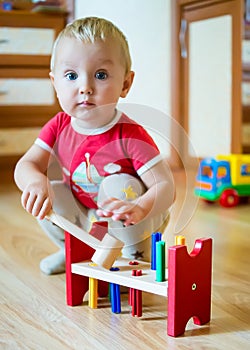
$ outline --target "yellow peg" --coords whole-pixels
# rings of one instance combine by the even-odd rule
[[[185,245],[185,237],[181,235],[177,235],[176,237],[175,235],[175,245]]]
[[[88,304],[90,308],[97,308],[97,292],[98,280],[94,278],[89,278],[89,300]]]

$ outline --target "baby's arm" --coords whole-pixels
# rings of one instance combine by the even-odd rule
[[[112,198],[99,205],[102,209],[97,209],[97,215],[105,217],[111,217],[115,220],[123,220],[125,225],[134,224],[138,223],[148,215],[153,216],[166,210],[172,205],[175,197],[175,190],[173,180],[165,161],[162,160],[149,170],[142,174],[141,178],[147,189],[145,193],[134,201],[124,201]]]
[[[16,184],[23,193],[21,199],[22,204],[26,211],[30,213],[34,216],[42,219],[48,214],[51,209],[52,204],[51,201],[51,188],[46,173],[50,157],[50,153],[47,151],[34,144],[18,162],[16,166],[14,175]]]

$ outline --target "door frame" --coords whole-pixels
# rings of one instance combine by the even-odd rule
[[[206,9],[207,18],[214,17],[213,12],[215,8],[219,9],[221,15],[229,14],[232,15],[232,97],[231,142],[231,153],[242,153],[242,130],[241,132],[242,117],[241,88],[242,76],[241,48],[243,11],[243,0],[177,0],[172,3],[172,33],[173,37],[172,44],[172,82],[172,93],[171,100],[173,116],[177,121],[185,130],[188,135],[188,118],[187,117],[189,92],[187,87],[188,85],[188,76],[187,71],[188,63],[187,59],[181,59],[181,49],[179,39],[179,35],[181,24],[181,19],[184,12]],[[181,138],[178,142],[182,143]],[[181,160],[178,161],[181,165]]]

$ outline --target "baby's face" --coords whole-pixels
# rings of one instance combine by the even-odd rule
[[[125,97],[130,89],[133,79],[133,72],[125,73],[125,64],[124,64],[120,46],[115,40],[109,39],[104,42],[100,41],[93,43],[85,43],[73,38],[65,37],[60,40],[56,49],[54,69],[50,74],[60,104],[63,110],[68,114],[73,117],[81,119],[82,125],[87,128],[100,127],[111,121],[114,115],[114,109],[120,97]],[[106,106],[103,110],[110,112],[106,113],[97,113],[96,119],[92,110],[101,106]],[[109,104],[110,108],[106,108]]]

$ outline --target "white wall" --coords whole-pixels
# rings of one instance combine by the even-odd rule
[[[170,101],[170,59],[171,55],[170,46],[171,28],[170,4],[171,0],[103,0],[75,0],[75,12],[76,18],[91,16],[103,17],[110,20],[122,30],[128,40],[130,48],[132,60],[132,68],[135,72],[135,78],[133,86],[128,96],[125,100],[121,99],[120,103],[134,103],[150,107],[160,111],[155,117],[145,121],[151,129],[158,129],[157,134],[161,133],[166,136],[169,131],[167,116],[166,118],[165,131],[162,127],[162,119],[165,114],[170,114],[171,110]],[[163,140],[159,140],[161,150],[165,153],[168,153],[168,144],[163,145]],[[156,118],[159,113],[158,119],[161,119],[158,123]],[[161,126],[157,128],[157,124]]]
[[[189,135],[195,147],[195,154],[189,149],[190,156],[207,157],[230,153],[231,147],[231,118],[232,112],[231,108],[232,78],[232,17],[227,15],[198,21],[192,22],[189,29],[189,86]]]

